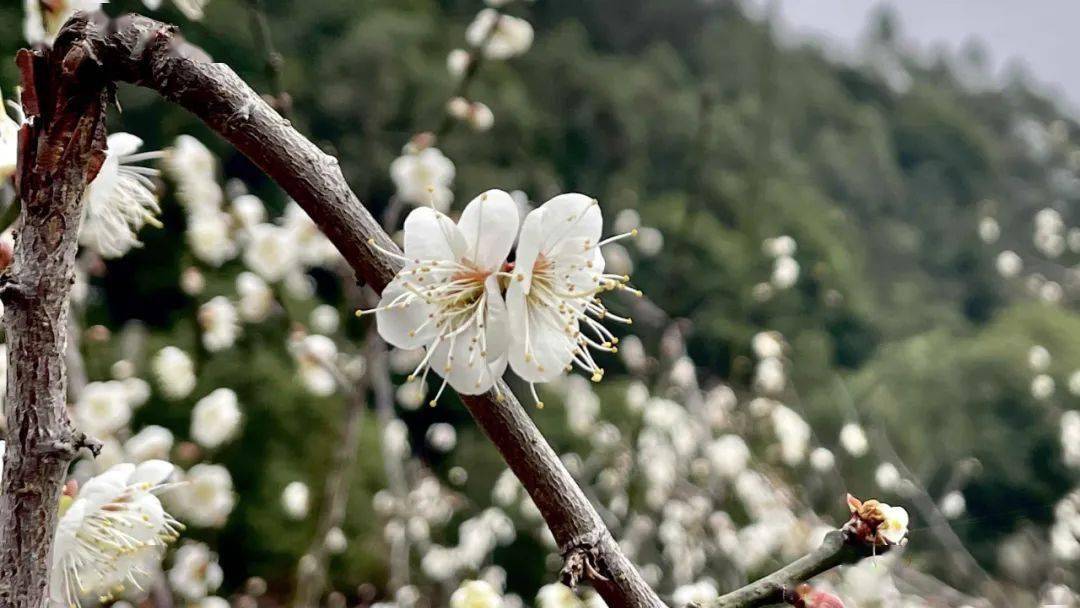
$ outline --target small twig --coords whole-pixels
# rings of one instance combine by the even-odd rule
[[[784,602],[785,592],[793,590],[795,586],[840,565],[853,564],[874,554],[874,548],[856,537],[845,529],[830,531],[818,548],[788,565],[752,583],[705,604],[690,604],[694,608],[754,608]],[[876,552],[880,554],[884,548],[878,547]]]
[[[495,11],[495,18],[484,35],[480,45],[470,48],[468,62],[449,99],[453,99],[459,97],[466,98],[471,84],[475,78],[484,59],[484,52],[497,31],[503,16],[502,12],[497,9],[490,9]],[[444,113],[438,128],[433,132],[438,142],[451,132],[458,121],[449,111],[444,105]]]
[[[257,46],[262,49],[264,57],[264,72],[271,88],[271,104],[283,117],[291,113],[292,107],[291,98],[285,89],[283,75],[284,58],[275,48],[269,22],[263,0],[248,0],[251,22],[251,30]]]

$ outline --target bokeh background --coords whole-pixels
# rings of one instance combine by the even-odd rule
[[[560,192],[580,191],[599,198],[609,229],[638,224],[649,238],[626,242],[621,254],[647,300],[613,297],[612,310],[633,315],[642,350],[606,359],[609,375],[600,385],[551,387],[546,409],[530,411],[555,448],[567,457],[620,538],[636,537],[636,514],[652,526],[633,550],[665,595],[705,578],[721,590],[774,568],[801,549],[742,530],[761,521],[737,484],[712,481],[705,444],[730,433],[744,438],[752,464],[811,536],[812,522],[834,526],[846,519],[843,492],[904,505],[913,513],[909,545],[895,560],[905,605],[871,597],[852,604],[956,606],[983,597],[1021,607],[1078,582],[1075,507],[1061,507],[1078,485],[1077,431],[1062,423],[1080,404],[1080,270],[1080,132],[1070,95],[1014,62],[1005,70],[992,44],[911,45],[902,15],[879,6],[842,44],[804,35],[798,11],[761,3],[685,0],[536,0],[505,8],[535,26],[535,44],[523,57],[484,63],[468,95],[493,109],[494,127],[481,134],[459,124],[436,144],[456,164],[455,210],[486,188],[518,189],[535,205]],[[219,386],[235,389],[245,414],[241,435],[211,456],[230,470],[238,500],[223,528],[190,527],[184,536],[211,544],[226,575],[220,596],[249,598],[251,576],[268,582],[261,605],[285,605],[294,587],[298,562],[312,541],[323,487],[350,397],[314,397],[299,382],[287,344],[319,303],[336,307],[343,321],[334,336],[342,355],[363,355],[368,321],[352,317],[351,284],[332,269],[312,269],[313,297],[277,292],[279,310],[269,321],[246,327],[234,347],[213,354],[200,349],[195,310],[214,295],[233,296],[240,259],[209,269],[185,248],[185,216],[165,181],[162,228],[142,231],[145,246],[118,260],[91,264],[82,349],[90,380],[107,380],[117,359],[130,358],[147,378],[149,357],[164,345],[179,345],[197,358],[198,386],[188,400],[167,400],[156,391],[129,426],[161,425],[186,439],[192,403]],[[377,216],[396,194],[388,167],[415,134],[437,128],[456,83],[445,60],[482,4],[472,0],[263,0],[273,43],[282,56],[280,86],[293,98],[289,118],[299,130],[336,156],[353,190]],[[506,590],[528,604],[558,568],[533,513],[492,497],[505,466],[453,396],[434,408],[397,403],[392,415],[405,423],[409,442],[399,457],[410,487],[437,480],[436,501],[452,507],[419,541],[410,528],[410,579],[422,602],[442,606],[458,581],[501,566]],[[394,600],[388,539],[411,521],[378,506],[387,485],[386,421],[369,406],[349,487],[345,552],[330,559],[331,584],[350,605]],[[143,90],[123,86],[109,126],[141,136],[150,150],[167,148],[179,134],[192,134],[218,154],[222,182],[240,180],[277,216],[287,198],[254,167],[190,115]],[[212,0],[204,20],[192,23],[169,6],[153,14],[180,25],[186,37],[267,94],[275,88],[245,0]],[[423,564],[427,551],[468,541],[460,524],[494,504],[513,521],[518,534],[494,545],[481,564],[441,580]],[[671,404],[716,426],[672,459],[649,439],[650,414]],[[777,331],[783,350],[781,387],[763,386],[754,336]],[[8,1],[0,9],[0,56],[10,57],[22,44],[22,6]],[[293,520],[282,507],[282,488],[295,480],[311,487],[311,515]],[[809,425],[802,456],[788,454],[777,403]],[[208,284],[199,296],[180,289],[181,272],[190,266],[203,270]],[[841,443],[841,429],[854,422],[870,444],[861,451]],[[691,542],[663,525],[681,521],[684,536],[701,536],[706,557],[699,561]],[[456,442],[438,442],[428,430],[441,422],[453,426]],[[10,92],[17,77],[12,61],[2,61],[0,86]],[[763,545],[774,548],[748,564],[728,556]],[[707,501],[699,531],[676,506],[698,507]],[[649,496],[666,466],[673,484],[660,500]],[[729,517],[736,535],[725,547],[716,513]],[[147,11],[137,2],[116,0],[106,12]],[[1008,3],[1019,28],[1029,7]],[[176,458],[187,466],[210,455],[187,453]],[[652,401],[626,397],[644,388]]]

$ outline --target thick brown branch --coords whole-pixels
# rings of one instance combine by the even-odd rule
[[[42,608],[47,597],[50,557],[60,495],[68,466],[79,448],[99,445],[73,429],[67,416],[65,394],[67,377],[64,359],[68,336],[69,292],[72,284],[83,191],[99,167],[105,150],[104,110],[108,101],[108,85],[77,23],[61,32],[52,51],[20,52],[19,65],[23,75],[25,109],[34,121],[20,132],[19,170],[16,175],[23,209],[15,226],[16,244],[14,260],[3,295],[6,306],[4,318],[8,348],[8,380],[5,406],[9,429],[0,500],[0,605],[5,607]]]
[[[96,23],[86,28],[85,35],[113,78],[151,88],[194,113],[270,175],[302,207],[338,248],[358,276],[379,291],[392,279],[400,264],[368,243],[369,239],[388,251],[398,249],[347,186],[335,158],[322,152],[275,112],[226,65],[211,63],[202,51],[184,42],[174,27],[140,16],[123,16],[110,24]],[[587,499],[506,385],[500,391],[507,397],[501,401],[492,394],[462,398],[469,410],[531,495],[565,554],[584,549],[595,556],[595,571],[603,577],[589,580],[611,607],[656,607],[664,605],[621,551]]]
[[[851,564],[871,555],[872,547],[852,537],[843,530],[835,530],[827,534],[821,545],[815,550],[771,574],[704,605],[690,605],[699,608],[754,608],[784,602],[785,591],[790,592],[799,584],[840,565]]]

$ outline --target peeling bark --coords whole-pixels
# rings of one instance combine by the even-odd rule
[[[67,469],[80,447],[94,443],[75,430],[67,416],[65,395],[67,378],[65,366],[70,289],[74,279],[74,265],[84,189],[100,167],[105,151],[104,113],[109,97],[109,88],[89,45],[77,31],[64,29],[52,50],[21,51],[17,60],[23,77],[25,111],[34,121],[20,132],[19,166],[16,177],[23,209],[15,227],[16,248],[12,266],[1,278],[9,359],[5,411],[9,429],[0,499],[0,606],[23,608],[42,608],[47,598],[51,551],[59,501]]]

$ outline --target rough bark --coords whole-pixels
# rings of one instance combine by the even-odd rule
[[[72,283],[83,190],[100,166],[105,146],[104,113],[108,99],[107,84],[88,44],[75,32],[66,29],[60,34],[52,51],[21,51],[18,59],[23,78],[25,111],[34,121],[21,130],[17,182],[23,209],[15,227],[16,248],[13,263],[1,280],[9,361],[5,407],[9,429],[0,499],[0,605],[5,607],[42,608],[47,597],[50,557],[59,501],[67,468],[79,448],[91,443],[73,428],[65,409],[66,380],[65,359],[70,288]]]

